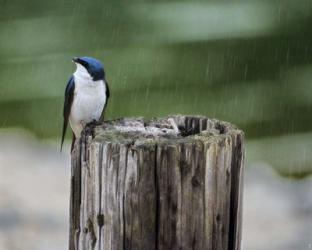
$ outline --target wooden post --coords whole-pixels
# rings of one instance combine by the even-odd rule
[[[147,121],[140,119],[122,119],[106,122],[92,129],[86,128],[81,139],[76,145],[72,153],[72,166],[70,216],[70,229],[69,250],[140,249],[144,250],[161,249],[185,249],[240,250],[242,211],[242,193],[244,158],[243,133],[231,124],[202,117],[172,116],[167,118]]]

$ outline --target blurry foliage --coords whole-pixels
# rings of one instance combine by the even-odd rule
[[[311,111],[312,101],[312,36],[310,30],[312,18],[312,2],[308,0],[240,1],[164,1],[160,2],[148,1],[116,1],[58,0],[54,1],[24,0],[0,0],[0,126],[7,127],[22,126],[32,131],[40,137],[59,137],[62,117],[63,94],[66,83],[74,68],[71,62],[73,56],[89,55],[101,59],[104,63],[112,94],[106,115],[107,119],[123,116],[162,116],[172,113],[202,114],[235,123],[246,132],[247,138],[254,139],[311,131],[312,125]]]

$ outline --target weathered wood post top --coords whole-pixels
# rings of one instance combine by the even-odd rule
[[[147,250],[158,249],[198,249],[223,250],[240,249],[242,212],[242,192],[244,159],[243,132],[228,123],[203,117],[177,116],[158,119],[145,120],[141,118],[133,119],[121,119],[105,122],[92,128],[86,128],[81,139],[72,152],[72,163],[69,250],[137,249]]]

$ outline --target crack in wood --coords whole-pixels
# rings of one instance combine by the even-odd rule
[[[97,239],[95,233],[95,231],[92,219],[90,218],[88,218],[87,221],[86,229],[87,229],[86,231],[90,238],[91,242],[91,249],[94,249]]]

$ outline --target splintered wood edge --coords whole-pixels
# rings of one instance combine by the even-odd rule
[[[135,145],[168,143],[171,144],[192,142],[196,141],[209,142],[222,142],[227,138],[232,136],[239,135],[243,136],[243,132],[234,125],[230,123],[208,118],[203,116],[191,116],[174,115],[163,118],[153,118],[149,120],[146,120],[142,118],[122,118],[105,122],[95,127],[92,141],[99,143],[104,142],[132,144]]]

